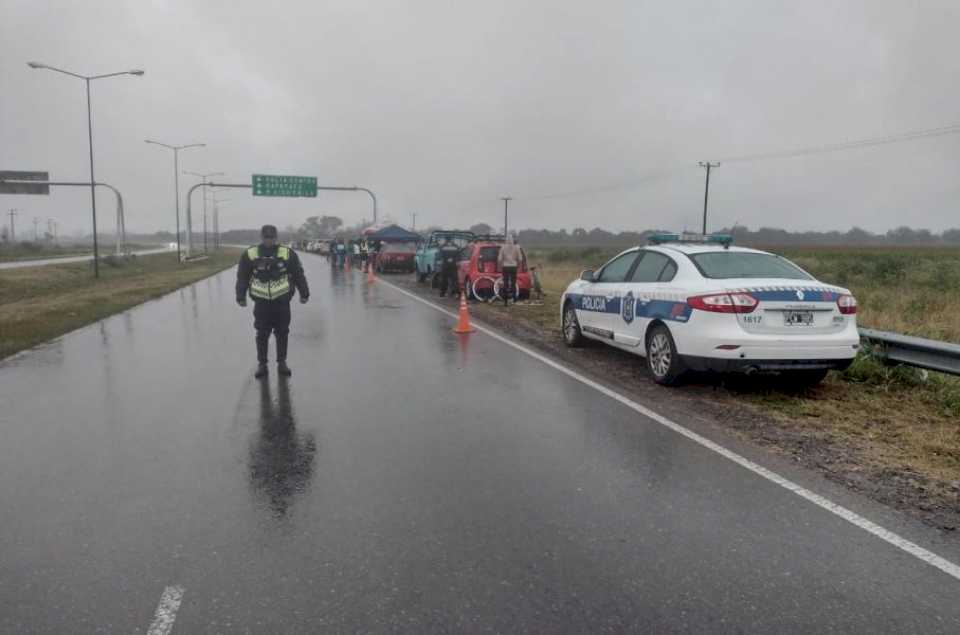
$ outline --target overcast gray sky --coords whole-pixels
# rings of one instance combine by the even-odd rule
[[[359,0],[270,2],[0,0],[0,169],[48,170],[57,179],[88,179],[83,82],[26,66],[33,59],[88,75],[143,67],[147,75],[99,80],[92,85],[97,178],[118,186],[126,197],[129,231],[174,229],[172,152],[142,142],[149,137],[171,144],[206,142],[208,147],[181,152],[182,170],[226,172],[231,181],[248,183],[252,172],[317,176],[322,184],[367,186],[379,194],[381,213],[405,224],[416,211],[419,226],[502,222],[501,196],[510,195],[512,227],[696,228],[702,211],[703,175],[697,161],[875,137],[960,123],[959,1],[653,1],[512,0],[373,2]],[[855,224],[878,232],[903,223],[936,230],[959,225],[960,134],[815,156],[725,164],[712,173],[711,225],[777,226],[795,230],[846,229]],[[241,189],[224,195],[222,227],[299,224],[309,215],[331,213],[353,224],[371,213],[364,194],[323,194],[317,199],[256,199]],[[34,216],[56,216],[67,231],[89,230],[89,194],[60,190],[48,197],[0,195],[0,208],[19,207],[21,228]],[[112,231],[112,198],[102,193],[97,200]],[[549,196],[625,183],[629,186],[562,197]],[[195,180],[181,176],[182,191]]]

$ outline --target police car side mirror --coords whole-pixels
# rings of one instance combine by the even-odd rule
[[[580,280],[592,282],[594,281],[594,271],[589,269],[581,272],[580,276]]]

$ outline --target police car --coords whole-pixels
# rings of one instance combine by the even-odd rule
[[[728,372],[777,371],[790,374],[799,384],[818,384],[830,370],[847,368],[860,347],[856,322],[857,302],[848,290],[821,282],[789,260],[763,251],[732,246],[732,237],[717,235],[660,234],[652,237],[648,246],[631,248],[617,255],[596,272],[588,270],[568,286],[561,299],[561,320],[564,339],[569,346],[578,346],[591,338],[645,357],[656,383],[674,385],[688,369]]]

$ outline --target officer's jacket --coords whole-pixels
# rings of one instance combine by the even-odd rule
[[[241,255],[237,271],[236,296],[238,301],[243,300],[248,292],[255,301],[288,301],[292,299],[294,287],[304,299],[309,297],[309,288],[299,257],[291,248],[281,246],[267,247],[260,245],[248,248]]]
[[[443,244],[439,251],[441,261],[443,265],[450,266],[455,265],[460,251],[456,245],[452,244]]]

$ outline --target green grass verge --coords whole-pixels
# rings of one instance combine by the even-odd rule
[[[205,259],[179,264],[175,254],[158,254],[140,257],[121,258],[109,257],[101,259],[99,280],[92,276],[92,263],[72,263],[14,269],[0,271],[0,359],[85,325],[158,297],[235,265],[239,257],[240,249],[226,249]]]

